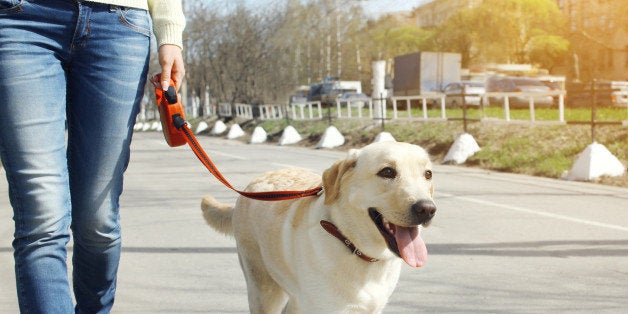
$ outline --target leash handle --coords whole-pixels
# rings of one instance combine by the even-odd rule
[[[160,117],[164,137],[169,146],[174,147],[186,144],[186,140],[173,123],[172,117],[176,115],[180,116],[185,122],[185,117],[183,109],[177,95],[174,81],[171,78],[169,88],[165,92],[160,85],[161,77],[159,73],[155,78],[155,83],[154,81],[156,99]]]
[[[265,201],[276,201],[292,199],[316,195],[322,191],[322,187],[317,187],[312,189],[299,191],[280,191],[252,192],[242,191],[234,188],[220,172],[202,147],[187,124],[182,106],[177,97],[174,81],[170,80],[170,86],[166,92],[161,88],[160,81],[160,74],[154,79],[156,98],[165,139],[169,146],[174,147],[183,145],[187,143],[200,161],[209,171],[213,176],[226,186],[236,192],[248,198]]]

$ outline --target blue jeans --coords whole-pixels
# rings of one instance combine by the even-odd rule
[[[9,198],[14,211],[15,231],[13,242],[18,299],[21,313],[108,313],[113,305],[121,246],[121,234],[119,220],[119,197],[122,191],[123,175],[128,165],[131,136],[146,80],[150,50],[150,17],[146,11],[73,0],[0,0],[0,153],[9,185]],[[74,307],[68,280],[66,244],[70,241],[70,229],[73,237],[73,287],[76,303]]]

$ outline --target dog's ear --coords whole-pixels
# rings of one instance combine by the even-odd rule
[[[331,204],[334,200],[338,198],[340,192],[341,186],[341,181],[344,175],[351,169],[355,167],[357,160],[358,150],[354,150],[352,149],[349,153],[348,158],[335,162],[331,167],[325,170],[322,177],[322,181],[324,189],[325,201],[323,202],[327,205]]]

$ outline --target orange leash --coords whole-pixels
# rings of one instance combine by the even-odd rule
[[[218,170],[215,165],[204,150],[195,137],[184,120],[179,116],[173,118],[175,126],[180,126],[179,130],[185,134],[187,143],[201,162],[209,171],[212,175],[226,186],[236,192],[246,197],[253,199],[267,201],[275,201],[292,199],[317,195],[322,189],[320,186],[312,189],[297,191],[280,191],[252,192],[242,191],[234,188]]]
[[[294,191],[278,191],[250,192],[239,190],[233,187],[228,181],[220,172],[202,147],[186,123],[181,104],[177,99],[174,83],[171,80],[171,86],[165,93],[160,86],[156,86],[156,95],[164,136],[169,146],[173,147],[182,145],[187,143],[197,157],[213,176],[230,189],[248,198],[264,201],[276,201],[292,199],[317,195],[322,191],[322,187],[318,187],[306,190]]]

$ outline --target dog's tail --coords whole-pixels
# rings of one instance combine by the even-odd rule
[[[217,231],[227,235],[233,235],[232,218],[233,206],[226,204],[221,203],[211,196],[205,196],[201,203],[201,208],[203,213],[203,217],[209,225]]]

